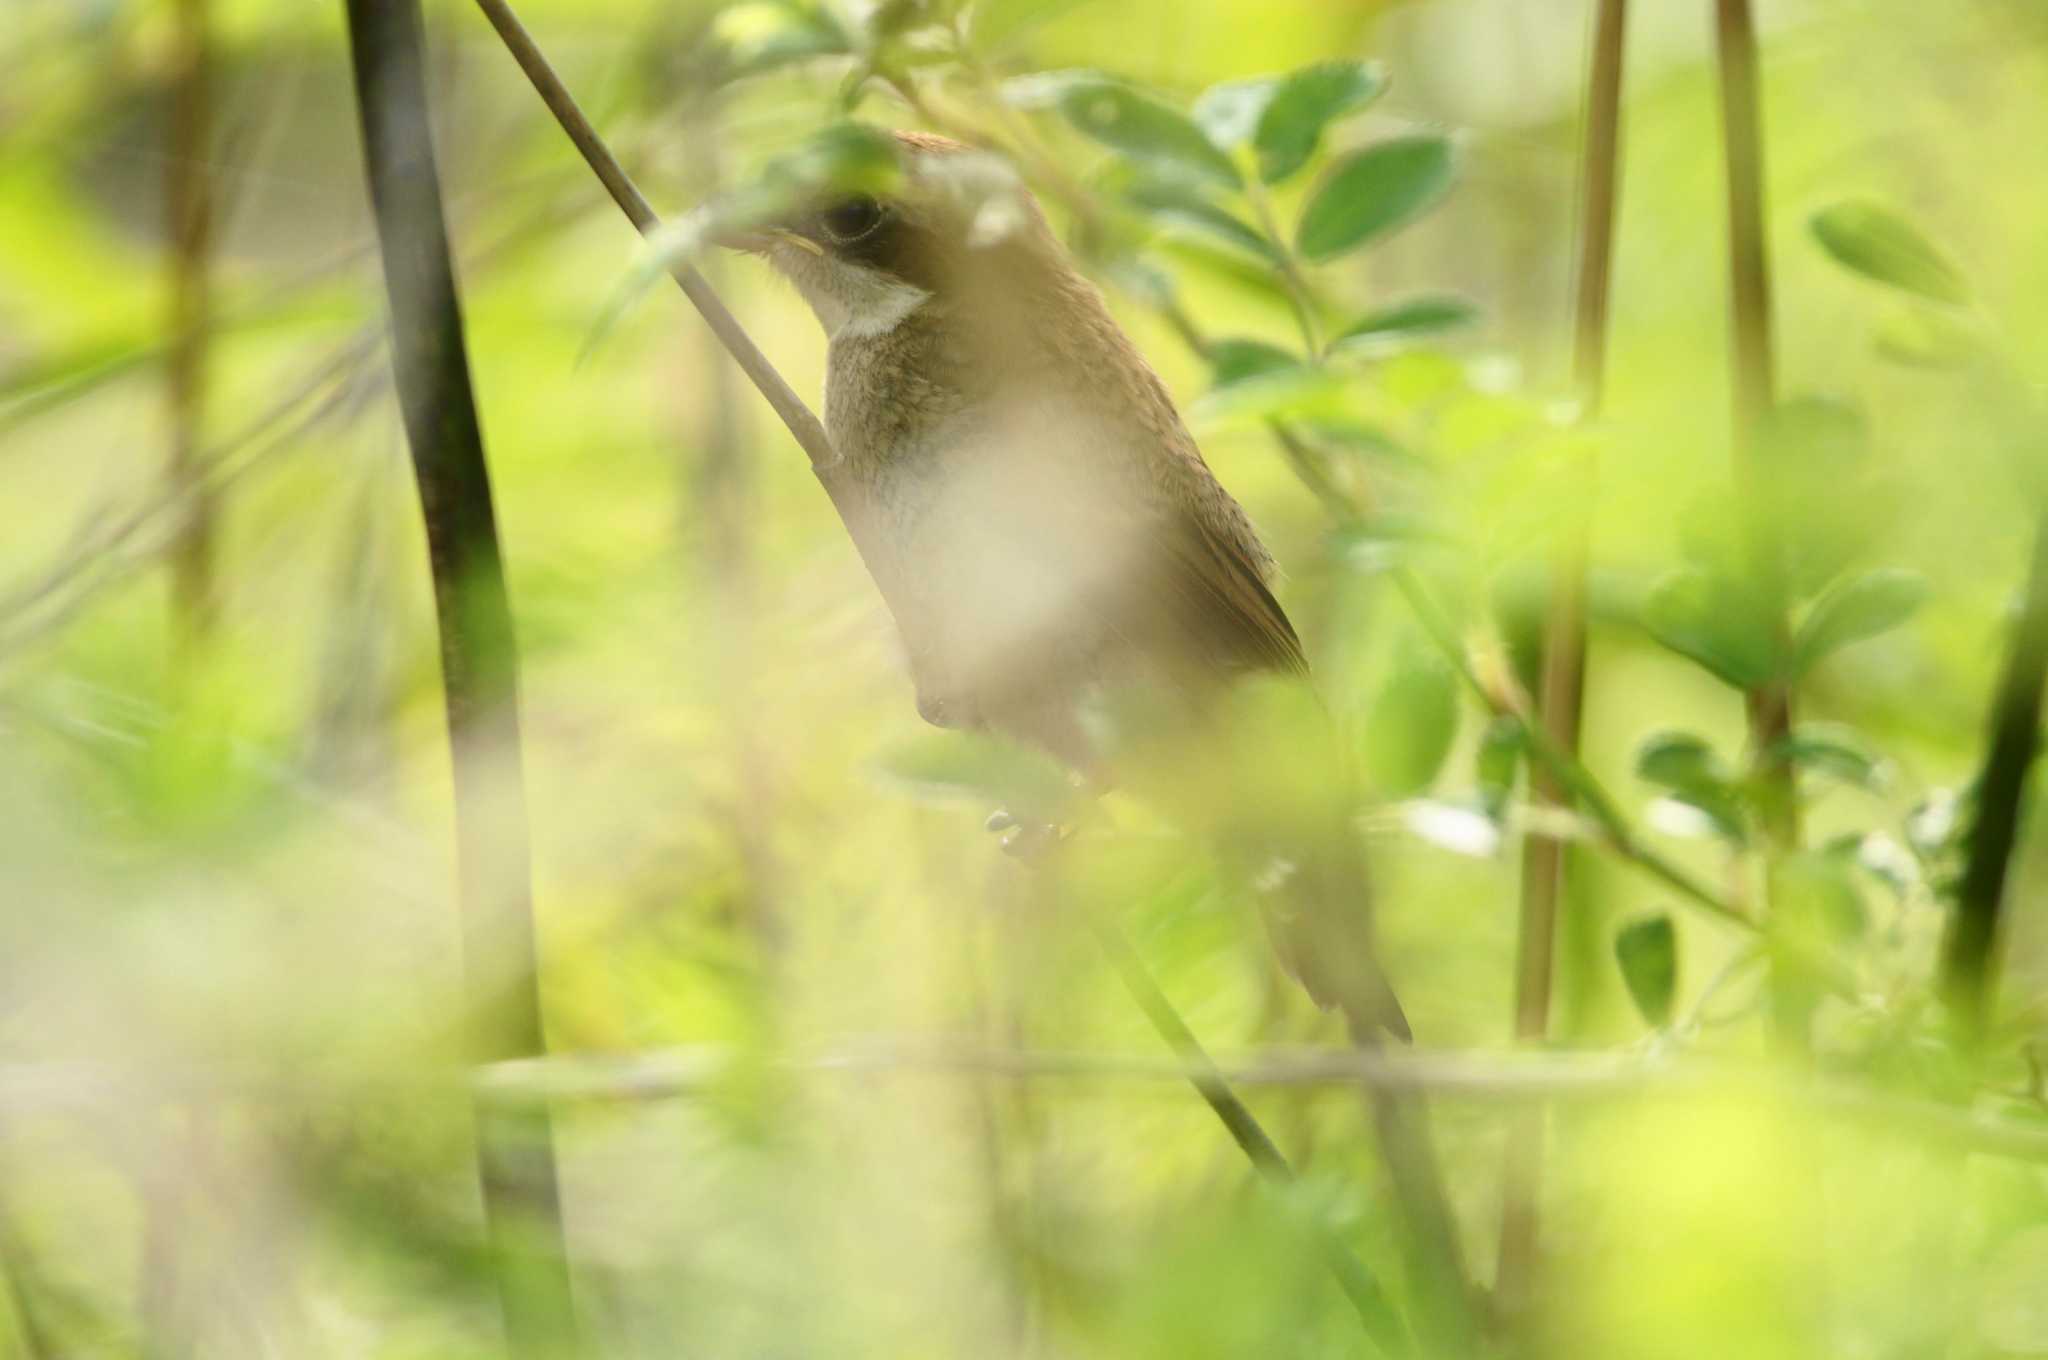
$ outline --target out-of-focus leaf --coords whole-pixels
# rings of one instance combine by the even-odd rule
[[[1708,744],[1695,734],[1682,732],[1663,732],[1649,737],[1637,751],[1636,774],[1647,781],[1669,788],[1684,789],[1705,782],[1720,782],[1722,778],[1717,759]]]
[[[757,75],[815,57],[843,55],[853,50],[850,37],[828,13],[815,6],[787,0],[758,0],[725,8],[718,15],[712,30],[714,38],[725,47],[727,63],[734,75]]]
[[[1423,790],[1434,780],[1456,739],[1460,710],[1452,675],[1432,658],[1418,655],[1403,661],[1380,689],[1368,711],[1363,732],[1366,766],[1378,788],[1388,797],[1405,797]]]
[[[1797,670],[1802,672],[1834,651],[1891,630],[1906,621],[1925,601],[1929,591],[1923,576],[1900,568],[1879,568],[1840,581],[1817,599],[1798,629],[1793,646]]]
[[[1731,685],[1749,689],[1773,678],[1779,670],[1778,648],[1769,623],[1749,594],[1727,578],[1704,570],[1682,569],[1663,577],[1651,590],[1643,608],[1643,623],[1661,644],[1693,660]]]
[[[1073,796],[1073,788],[1064,770],[1055,762],[1033,750],[978,734],[931,732],[902,741],[881,754],[875,765],[881,774],[924,800],[946,802],[969,801],[989,807],[1004,807],[1021,818],[1055,819]]]
[[[1519,768],[1526,749],[1526,741],[1521,724],[1510,716],[1493,719],[1482,735],[1475,758],[1475,771],[1482,801],[1489,815],[1498,821],[1505,811],[1512,796]]]
[[[1250,140],[1259,126],[1259,122],[1281,81],[1280,77],[1259,77],[1217,84],[1204,91],[1196,99],[1191,109],[1192,118],[1215,144],[1224,148],[1236,147]]]
[[[1495,822],[1480,812],[1452,803],[1423,799],[1401,804],[1402,823],[1420,839],[1453,853],[1474,858],[1490,858],[1499,850],[1502,834]]]
[[[1381,142],[1345,158],[1319,186],[1304,211],[1297,233],[1297,247],[1311,261],[1325,261],[1342,255],[1407,224],[1439,201],[1450,188],[1455,170],[1451,141],[1440,136],[1420,135]]]
[[[1341,330],[1333,342],[1333,348],[1378,348],[1468,325],[1477,319],[1480,311],[1470,300],[1451,294],[1424,294],[1405,299],[1360,317]]]
[[[1867,927],[1867,913],[1846,861],[1820,851],[1807,851],[1786,858],[1773,869],[1771,928],[1774,940],[1802,954],[1820,958],[1859,937]]]
[[[1336,60],[1317,64],[1293,72],[1280,81],[1260,113],[1254,139],[1262,180],[1276,184],[1300,170],[1311,161],[1328,124],[1371,103],[1386,89],[1385,71],[1377,64],[1353,60]]]
[[[1300,367],[1304,363],[1300,357],[1282,348],[1260,341],[1241,338],[1226,338],[1212,343],[1208,356],[1215,386],[1221,387],[1262,375]]]
[[[1952,304],[1967,303],[1971,292],[1959,271],[1911,224],[1888,207],[1868,200],[1853,200],[1834,204],[1817,212],[1810,220],[1811,229],[1825,251],[1839,263],[1862,276],[1929,299]]]
[[[1191,423],[1210,427],[1249,421],[1282,418],[1311,420],[1346,413],[1351,383],[1345,375],[1320,367],[1297,365],[1248,376],[1206,394],[1188,409]]]
[[[1676,933],[1669,916],[1659,915],[1631,921],[1616,934],[1613,952],[1630,996],[1643,1020],[1658,1028],[1670,1023],[1678,976]]]
[[[1705,823],[1696,829],[1739,843],[1747,837],[1743,801],[1734,776],[1725,768],[1702,738],[1687,732],[1664,732],[1651,735],[1637,750],[1636,771],[1641,779],[1669,790],[1671,800],[1697,814]],[[1669,830],[1672,819],[1667,812],[1664,821]]]
[[[1281,257],[1278,248],[1257,229],[1189,187],[1145,179],[1131,186],[1124,195],[1155,223],[1168,228],[1184,228],[1229,245],[1266,264],[1276,264]]]
[[[1103,78],[1093,83],[1077,82],[1066,88],[1057,101],[1060,110],[1078,130],[1120,154],[1140,162],[1174,168],[1206,180],[1233,186],[1241,181],[1229,157],[1186,115],[1128,86]]]
[[[1902,307],[1878,324],[1874,340],[1875,351],[1882,357],[1904,366],[1939,371],[1953,371],[1972,367],[1985,359],[1990,351],[1983,337],[1959,318],[1959,314],[1922,307]]]
[[[1867,791],[1879,791],[1884,785],[1885,763],[1852,729],[1830,725],[1805,725],[1780,744],[1778,750],[1795,768],[1813,770]]]

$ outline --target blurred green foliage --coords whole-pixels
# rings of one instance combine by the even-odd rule
[[[1003,148],[1175,393],[1218,473],[1246,502],[1286,569],[1279,587],[1365,780],[1386,958],[1424,1050],[1507,1051],[1530,749],[1512,701],[1530,688],[1546,561],[1582,513],[1594,526],[1585,765],[1642,843],[1754,918],[1754,932],[1697,912],[1583,808],[1544,827],[1574,840],[1555,1034],[1649,1074],[1555,1106],[1539,1348],[1614,1356],[1998,1356],[2048,1353],[2048,1175],[2043,1172],[2044,841],[2032,817],[2014,865],[1996,1025],[1981,1054],[1960,1052],[1933,1001],[1932,975],[1975,805],[1988,706],[2044,485],[2048,192],[2018,166],[2048,132],[2048,29],[2029,5],[1818,0],[1760,5],[1781,404],[1768,433],[1769,484],[1731,490],[1722,192],[1706,5],[1635,5],[1607,407],[1584,421],[1565,371],[1584,8],[1578,0],[694,2],[528,0],[523,15],[649,194],[669,215],[843,169],[862,127],[958,122]],[[1173,1083],[1035,1081],[930,1055],[1021,1048],[1153,1055],[1157,1044],[1075,924],[1082,912],[1121,919],[1199,1035],[1232,1053],[1341,1039],[1286,980],[1212,855],[1135,798],[1110,798],[1057,904],[996,855],[978,823],[996,802],[1060,805],[1073,791],[1041,761],[920,728],[882,608],[797,451],[672,297],[470,6],[430,5],[440,148],[524,667],[527,768],[551,1045],[600,1057],[682,1049],[704,1061],[684,1096],[566,1104],[559,1143],[580,1299],[604,1354],[1248,1356],[1361,1354],[1358,1328],[1299,1231],[1304,1215],[1338,1232],[1399,1295],[1402,1253],[1362,1110],[1341,1088],[1261,1088],[1250,1098],[1305,1176],[1286,1201],[1258,1187],[1200,1104]],[[498,1354],[463,1092],[447,764],[421,534],[389,388],[338,6],[213,0],[217,244],[205,446],[219,499],[216,623],[200,647],[179,647],[162,562],[186,503],[165,480],[167,249],[164,114],[174,67],[169,6],[12,0],[0,26],[0,897],[0,1354]],[[1492,1261],[1504,1118],[1469,1090],[1437,1098],[1435,1128],[1472,1260]],[[1741,688],[1792,679],[1803,849],[1768,866]],[[800,391],[818,388],[823,345],[797,301],[747,265],[704,265]],[[1965,1158],[1927,1112],[2001,1119],[2031,1156]],[[1781,580],[1760,579],[1745,543],[1759,521],[1788,546]]]

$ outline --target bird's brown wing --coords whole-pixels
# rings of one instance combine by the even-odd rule
[[[1263,580],[1259,568],[1241,548],[1191,514],[1177,513],[1162,531],[1151,584],[1159,597],[1153,606],[1171,613],[1179,634],[1226,674],[1254,669],[1306,675],[1308,667],[1301,643],[1287,616]]]

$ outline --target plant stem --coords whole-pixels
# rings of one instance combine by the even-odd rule
[[[454,788],[458,881],[473,1049],[489,1060],[544,1053],[520,747],[516,650],[493,503],[471,383],[432,141],[425,75],[425,38],[417,0],[346,0],[350,43],[367,172],[390,310],[393,369],[424,517],[439,631]],[[576,1353],[577,1335],[548,1105],[540,1102],[514,1112],[476,1107],[479,1171],[508,1341],[521,1357],[559,1357]]]
[[[1724,135],[1732,329],[1735,472],[1738,495],[1748,508],[1746,528],[1752,577],[1779,637],[1779,655],[1786,654],[1784,561],[1770,496],[1771,472],[1762,462],[1764,434],[1775,407],[1771,289],[1764,219],[1764,168],[1755,27],[1749,0],[1716,0],[1720,106]],[[1794,776],[1786,744],[1793,725],[1790,683],[1780,677],[1754,687],[1747,696],[1751,744],[1761,783],[1765,829],[1773,851],[1779,855],[1796,849],[1799,833]]]
[[[2026,780],[2039,746],[2044,683],[2048,678],[2048,512],[2044,512],[2037,529],[2022,613],[2011,642],[1991,716],[1988,750],[1979,784],[1977,812],[1955,914],[1944,948],[1943,979],[1946,1002],[1963,1032],[1974,1041],[1984,1032],[1992,991],[1992,969],[2000,932],[2011,861],[2022,813]]]
[[[1605,387],[1609,294],[1617,193],[1626,0],[1599,0],[1588,73],[1574,335],[1574,376],[1581,422],[1597,419]],[[1543,646],[1543,667],[1537,726],[1560,753],[1577,759],[1582,715],[1586,635],[1585,602],[1589,525],[1583,511],[1569,529],[1552,562]],[[1528,834],[1523,849],[1514,1024],[1518,1041],[1540,1044],[1548,1037],[1557,924],[1569,864],[1564,842],[1552,836]],[[1502,1223],[1497,1261],[1496,1302],[1509,1318],[1521,1317],[1536,1295],[1535,1277],[1540,1259],[1538,1213],[1546,1128],[1543,1108],[1533,1107],[1509,1129],[1503,1177]],[[1531,790],[1538,805],[1561,809],[1570,805],[1569,791],[1552,770],[1532,769]],[[1589,504],[1598,466],[1589,455],[1584,465],[1582,505]]]
[[[172,552],[173,606],[180,645],[187,651],[203,639],[211,624],[213,527],[217,504],[202,474],[200,452],[205,414],[209,337],[210,270],[214,231],[214,188],[210,156],[212,88],[209,0],[176,0],[175,55],[169,114],[169,154],[165,182],[172,271],[167,368],[170,427],[169,481],[186,503],[186,513]]]
[[[1151,974],[1127,936],[1113,921],[1092,916],[1089,923],[1103,952],[1131,997],[1185,1068],[1189,1080],[1255,1168],[1265,1179],[1284,1187],[1296,1182],[1293,1168],[1233,1089]],[[1388,1354],[1406,1354],[1411,1348],[1396,1312],[1373,1276],[1327,1226],[1315,1222],[1313,1228],[1326,1263],[1375,1343]]]

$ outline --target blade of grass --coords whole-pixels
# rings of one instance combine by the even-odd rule
[[[1574,327],[1574,376],[1581,421],[1597,419],[1605,387],[1609,292],[1617,194],[1626,0],[1599,0],[1588,68]],[[1585,600],[1589,526],[1583,516],[1570,529],[1553,559],[1543,642],[1543,665],[1537,724],[1557,751],[1576,760],[1581,729],[1586,641]],[[1514,1026],[1519,1042],[1541,1044],[1548,1036],[1558,915],[1565,894],[1568,857],[1562,839],[1529,833],[1523,847]],[[1508,1130],[1503,1179],[1501,1232],[1497,1260],[1496,1303],[1507,1318],[1521,1318],[1537,1295],[1535,1279],[1540,1263],[1539,1203],[1546,1128],[1543,1108],[1533,1106]],[[1532,770],[1532,794],[1540,806],[1563,809],[1572,801],[1562,781],[1548,768]],[[1589,487],[1598,472],[1590,458],[1582,474]]]
[[[517,659],[497,526],[473,393],[431,136],[423,25],[417,0],[347,0],[348,30],[368,179],[390,309],[392,362],[425,522],[439,631],[454,783],[458,885],[474,1050],[490,1060],[545,1052],[529,875],[525,799],[520,763]],[[479,1170],[508,1341],[521,1357],[561,1357],[576,1352],[576,1330],[549,1107],[539,1103],[514,1111],[476,1109]]]

